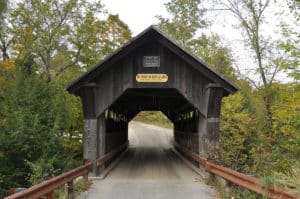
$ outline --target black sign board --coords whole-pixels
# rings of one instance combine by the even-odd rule
[[[160,67],[160,57],[158,56],[144,56],[143,59],[143,66],[146,67]]]

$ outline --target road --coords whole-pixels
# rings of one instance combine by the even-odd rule
[[[90,190],[81,198],[94,199],[161,199],[202,199],[206,199],[213,198],[215,191],[203,183],[199,176],[189,168],[172,152],[171,147],[172,131],[167,129],[132,121],[129,125],[129,136],[130,146],[129,150],[122,160],[108,175],[104,180],[99,180],[94,182]]]

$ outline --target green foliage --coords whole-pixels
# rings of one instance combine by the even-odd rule
[[[257,137],[256,132],[256,128],[257,122],[254,117],[247,109],[247,105],[246,100],[242,93],[237,93],[237,94],[229,96],[223,99],[222,106],[221,118],[222,120],[220,129],[221,131],[221,135],[220,142],[222,146],[221,157],[220,163],[224,165],[232,168],[238,171],[246,173],[252,172],[251,167],[253,164],[253,160],[250,153],[255,144],[255,141]]]
[[[101,3],[96,2],[73,0],[69,1],[51,0],[47,1],[37,0],[25,0],[8,9],[3,25],[0,31],[0,48],[3,60],[0,64],[0,177],[0,198],[5,197],[10,187],[28,187],[79,165],[82,161],[82,134],[83,124],[81,103],[80,99],[69,94],[65,90],[65,86],[93,65],[131,38],[131,33],[127,25],[116,15],[107,15]],[[103,14],[105,18],[101,19],[99,13]]]
[[[65,1],[55,0],[44,1],[40,0],[27,0],[18,3],[16,8],[11,13],[12,34],[14,35],[15,44],[14,48],[18,57],[26,57],[28,53],[35,56],[34,62],[38,64],[39,71],[44,73],[47,81],[51,81],[51,77],[59,75],[63,71],[72,66],[77,65],[82,46],[72,45],[68,42],[77,25],[82,23],[85,19],[84,17],[90,13],[94,16],[98,13],[103,12],[103,7],[101,3],[91,3],[85,0],[80,1],[76,0]],[[65,60],[58,66],[52,63],[53,58],[59,55],[64,56]]]
[[[103,20],[97,19],[95,15],[91,12],[87,12],[82,21],[78,21],[74,26],[74,30],[71,34],[68,40],[73,48],[79,50],[72,50],[68,53],[77,59],[79,65],[83,68],[88,69],[93,66],[107,55],[120,46],[126,42],[131,38],[131,32],[128,27],[125,23],[121,21],[118,15],[108,15],[107,19]]]
[[[251,199],[266,199],[266,197],[264,197],[248,190],[246,190],[237,186],[233,186],[232,189],[232,198],[237,199],[246,199],[244,198]]]
[[[217,34],[213,34],[209,36],[205,35],[206,34],[202,34],[197,38],[192,40],[190,47],[192,51],[193,52],[207,64],[217,71],[222,75],[232,81],[235,81],[237,78],[235,74],[235,72],[232,66],[232,56],[230,51],[227,47],[223,46],[220,38]]]
[[[159,21],[158,27],[164,32],[171,37],[178,43],[183,47],[192,52],[207,63],[211,67],[227,78],[231,80],[236,80],[235,72],[232,66],[232,60],[230,51],[227,47],[223,46],[219,36],[217,34],[207,35],[203,33],[199,36],[198,32],[203,28],[208,26],[207,22],[205,21],[203,15],[205,10],[201,10],[200,7],[201,1],[173,0],[166,4],[165,5],[167,10],[171,16],[170,19],[159,16],[156,17],[160,20]]]
[[[43,180],[47,177],[56,175],[64,171],[74,167],[81,163],[82,152],[81,145],[81,136],[82,123],[80,103],[78,99],[69,95],[61,87],[64,85],[60,84],[58,88],[51,84],[46,83],[35,71],[37,66],[35,65],[32,57],[29,57],[25,60],[16,61],[16,76],[11,76],[9,72],[13,67],[3,61],[1,69],[7,69],[1,78],[8,78],[7,87],[2,87],[6,95],[0,106],[5,108],[0,111],[1,115],[0,134],[0,155],[1,163],[0,176],[7,180],[0,182],[1,186],[1,197],[5,195],[6,191],[11,187],[27,187]],[[67,103],[69,106],[64,107]]]
[[[298,158],[298,162],[294,165],[293,171],[294,169],[294,176],[288,176],[277,172],[273,174],[274,178],[274,182],[282,187],[286,188],[291,193],[300,194],[300,162]]]
[[[27,183],[24,177],[29,173],[29,169],[23,160],[36,160],[42,152],[44,140],[46,140],[49,136],[47,133],[47,124],[50,111],[50,107],[47,102],[50,96],[46,88],[45,82],[38,78],[33,71],[34,66],[31,57],[23,63],[18,62],[16,65],[16,77],[13,83],[12,91],[6,97],[7,100],[5,105],[7,110],[4,114],[5,122],[1,127],[1,138],[0,151],[4,152],[2,165],[1,166],[1,175],[5,176],[6,181],[4,183],[1,187],[6,188],[18,186],[19,187],[26,186]]]
[[[245,173],[253,175],[259,178],[263,176],[262,180],[264,183],[279,184],[283,186],[296,188],[298,183],[295,179],[299,178],[298,169],[299,154],[300,150],[299,145],[300,141],[299,120],[300,122],[299,111],[300,98],[299,95],[299,84],[273,84],[270,89],[272,98],[272,104],[271,109],[274,122],[272,128],[266,129],[264,124],[266,120],[265,115],[260,113],[261,111],[259,107],[263,104],[260,91],[245,92],[247,87],[242,86],[244,92],[229,96],[223,99],[222,110],[221,135],[220,139],[221,143],[221,147],[219,163]],[[237,191],[237,195],[244,193]],[[252,106],[256,107],[253,110]]]
[[[244,30],[246,43],[254,53],[257,63],[256,71],[260,78],[251,80],[236,76],[232,66],[232,59],[230,50],[222,45],[220,38],[217,34],[207,35],[203,34],[197,35],[197,31],[201,29],[205,23],[202,19],[201,11],[199,7],[201,2],[181,1],[171,0],[166,6],[171,18],[158,17],[159,27],[187,49],[192,51],[217,71],[240,86],[241,92],[223,99],[221,115],[222,119],[220,139],[221,143],[219,163],[239,171],[253,175],[271,177],[275,171],[290,176],[294,175],[292,165],[299,157],[300,152],[299,145],[299,86],[292,84],[283,84],[275,83],[275,77],[280,71],[292,76],[296,79],[299,74],[298,53],[298,41],[292,44],[287,42],[279,45],[275,42],[271,43],[261,34],[261,28],[265,21],[264,14],[271,1],[267,0],[260,3],[256,1],[222,1],[227,3],[221,3],[239,19],[240,27]],[[197,13],[196,16],[190,13]]]
[[[201,0],[187,1],[189,0],[172,0],[164,5],[171,16],[170,20],[161,16],[156,16],[159,20],[159,28],[175,39],[178,43],[184,47],[188,48],[189,47],[199,28],[206,26],[206,21],[203,20],[203,11],[199,10],[199,5],[200,7]]]
[[[75,181],[73,185],[73,189],[75,196],[75,197],[79,195],[83,192],[88,190],[92,184],[93,183],[89,180],[83,179],[83,178]],[[64,187],[57,189],[54,191],[54,197],[57,199],[65,199],[67,198],[66,191]]]
[[[284,50],[284,52],[287,56],[285,66],[284,64],[284,69],[290,77],[291,77],[298,81],[300,80],[300,70],[299,66],[300,62],[299,63],[300,53],[300,33],[297,29],[298,26],[299,28],[300,12],[300,1],[296,0],[291,0],[286,2],[288,3],[291,12],[294,17],[295,18],[290,20],[294,23],[283,21],[281,22],[282,36],[282,37],[279,41],[279,47]]]
[[[85,0],[72,0],[68,1],[52,0],[47,1],[37,0],[27,0],[17,4],[17,7],[12,10],[10,17],[10,22],[12,26],[11,33],[14,37],[14,44],[13,48],[16,56],[20,58],[25,57],[29,54],[34,55],[34,60],[38,67],[39,72],[43,74],[48,82],[58,76],[71,67],[77,67],[82,70],[86,70],[97,63],[100,60],[131,38],[131,33],[126,24],[121,21],[117,15],[108,15],[106,19],[99,19],[99,13],[104,14],[104,9],[100,1],[92,2]]]
[[[0,3],[0,28],[2,28],[2,21],[3,23],[4,14],[7,10],[7,6],[8,2],[7,0],[1,0]]]
[[[173,124],[162,112],[158,111],[142,111],[136,116],[135,117],[133,120],[143,122],[149,124],[155,125],[166,128],[173,128]]]
[[[29,175],[28,179],[29,183],[33,185],[41,182],[46,179],[45,178],[54,176],[60,173],[59,169],[55,169],[53,165],[54,165],[54,159],[48,159],[42,158],[44,159],[40,159],[34,163],[30,162],[26,162],[26,163],[29,167],[32,173],[32,174]]]
[[[272,88],[272,98],[273,100],[271,109],[273,118],[273,125],[271,129],[265,129],[264,132],[260,133],[260,139],[258,143],[257,147],[254,151],[259,156],[255,156],[255,159],[257,170],[259,170],[263,173],[271,175],[271,172],[280,172],[290,176],[293,175],[291,166],[295,161],[299,159],[299,154],[300,150],[299,145],[300,141],[299,122],[300,119],[299,114],[299,104],[300,100],[299,93],[299,85],[287,84],[288,85],[280,84],[273,84],[271,90]]]

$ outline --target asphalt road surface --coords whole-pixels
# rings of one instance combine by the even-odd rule
[[[167,129],[132,121],[129,125],[129,137],[130,147],[127,153],[121,161],[108,175],[104,180],[99,180],[94,182],[90,190],[81,198],[94,199],[167,199],[202,199],[207,199],[214,198],[215,191],[203,183],[200,177],[189,168],[172,152],[171,147],[172,131]]]

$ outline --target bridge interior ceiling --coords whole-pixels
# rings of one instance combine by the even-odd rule
[[[172,121],[174,125],[174,130],[181,131],[196,132],[199,115],[199,111],[176,89],[162,88],[153,89],[143,88],[136,89],[128,89],[107,109],[106,114],[106,121],[113,120],[112,125],[115,125],[117,121],[122,127],[122,122],[127,123],[131,120],[141,111],[160,111],[166,115],[170,121]],[[107,124],[107,130],[109,131],[111,125]]]

